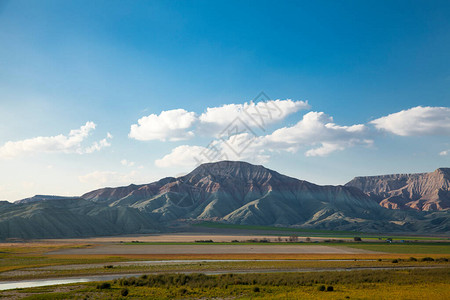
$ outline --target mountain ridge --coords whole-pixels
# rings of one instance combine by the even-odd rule
[[[365,186],[361,189],[350,184],[334,186],[330,185],[323,186],[287,176],[261,166],[254,165],[244,162],[223,161],[200,165],[185,176],[167,177],[151,183],[93,190],[77,198],[39,195],[17,203],[0,203],[0,239],[11,237],[31,238],[68,237],[110,235],[153,232],[167,230],[169,224],[186,223],[201,221],[212,221],[236,224],[261,225],[372,232],[450,232],[450,210],[432,211],[404,210],[387,208],[380,205],[379,196],[370,194],[369,188],[373,188],[373,184]],[[396,189],[396,182],[403,176],[394,176],[395,180],[388,184],[378,180],[380,189],[389,185]],[[439,174],[429,180],[443,177]],[[360,177],[358,183],[365,183]]]
[[[360,189],[378,202],[381,206],[392,209],[413,209],[421,211],[445,210],[450,208],[450,168],[437,168],[434,172],[426,173],[404,174],[396,174],[372,176],[362,176],[356,177],[346,184],[346,186],[352,186]]]

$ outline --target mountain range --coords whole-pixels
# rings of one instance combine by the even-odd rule
[[[378,176],[356,177],[345,185],[358,188],[375,200],[383,207],[394,209],[413,209],[423,211],[444,210],[450,208],[450,168],[440,168],[430,173],[406,174],[397,174]]]
[[[12,203],[0,201],[0,239],[15,237],[20,238],[50,238],[147,233],[167,230],[168,224],[191,222],[203,220],[240,224],[284,226],[340,230],[351,230],[369,232],[428,232],[443,233],[450,232],[450,199],[449,168],[442,168],[430,173],[357,177],[343,186],[323,186],[286,176],[264,167],[236,161],[223,161],[201,165],[185,176],[165,178],[149,184],[97,189],[75,198],[40,195]]]

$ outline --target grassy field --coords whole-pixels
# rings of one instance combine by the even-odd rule
[[[23,269],[58,265],[75,264],[104,263],[115,261],[127,260],[126,258],[111,256],[70,256],[56,257],[45,254],[51,250],[72,249],[91,247],[93,245],[85,244],[59,244],[37,243],[18,243],[16,244],[4,244],[0,246],[0,277],[3,272]]]
[[[450,258],[449,250],[450,246],[442,243],[432,243],[423,245],[417,245],[397,244],[383,245],[385,247],[393,247],[391,253],[355,254],[282,254],[278,253],[260,254],[167,254],[157,255],[153,254],[131,255],[50,255],[46,252],[50,250],[86,247],[93,247],[89,245],[61,245],[45,246],[38,244],[34,245],[20,245],[13,247],[4,247],[0,257],[0,280],[16,280],[31,279],[110,274],[124,274],[174,272],[240,271],[245,270],[263,271],[268,270],[309,270],[332,269],[385,267],[417,267],[448,266]],[[186,262],[152,265],[132,265],[123,263],[140,260],[187,260]],[[223,262],[211,261],[193,263],[188,260],[222,260],[256,260],[254,261],[229,261]],[[377,247],[382,245],[370,244],[350,243],[350,246],[361,247]],[[426,257],[432,257],[434,261],[421,261]],[[414,250],[408,250],[410,246]],[[425,251],[420,253],[414,251]],[[337,245],[342,246],[339,242]]]
[[[337,260],[322,261],[310,260],[247,261],[230,261],[222,262],[218,261],[208,262],[188,262],[152,265],[132,264],[121,264],[109,263],[98,264],[89,266],[81,265],[81,267],[61,268],[55,267],[50,269],[28,268],[14,274],[9,273],[8,280],[16,280],[65,277],[116,274],[162,273],[173,272],[227,272],[258,271],[258,272],[270,270],[294,271],[333,270],[371,268],[383,268],[432,267],[445,267],[450,266],[447,258],[437,258],[433,261],[422,261],[423,258],[411,258],[398,258],[374,260],[351,260],[347,261]]]
[[[109,282],[74,284],[66,286],[43,287],[0,292],[0,297],[34,299],[182,299],[208,299],[215,298],[238,299],[363,299],[450,299],[450,268],[440,268],[442,269],[412,270],[364,271],[340,272],[257,274],[229,274],[209,276],[202,274],[193,274],[189,275],[179,274],[147,275],[135,278],[121,279]]]
[[[336,231],[330,230],[308,229],[284,227],[265,226],[253,225],[246,225],[228,224],[213,222],[202,222],[193,224],[191,226],[200,227],[226,229],[252,230],[263,231],[277,231],[277,234],[269,234],[274,236],[278,235],[285,236],[296,234],[295,235],[304,237],[313,236],[318,237],[341,238],[352,238],[356,236],[366,239],[373,240],[392,238],[394,240],[428,240],[432,241],[443,240],[449,240],[449,237],[439,236],[402,235],[393,235],[371,234],[354,231]]]
[[[378,243],[351,243],[345,244],[346,246],[365,250],[385,252],[391,253],[424,254],[450,254],[450,243],[446,242],[438,243],[426,243],[423,242],[419,243],[393,243],[389,244],[385,243],[382,244]]]
[[[53,250],[89,248],[97,246],[84,243],[65,244],[28,243],[6,244],[0,245],[0,281],[67,277],[112,274],[149,274],[147,277],[133,280],[104,283],[104,288],[97,288],[98,283],[88,283],[5,291],[0,292],[0,298],[55,299],[129,299],[149,298],[168,299],[222,298],[245,299],[284,299],[288,298],[317,299],[343,299],[347,297],[362,299],[444,299],[449,298],[450,266],[450,242],[391,243],[370,243],[366,242],[322,243],[298,243],[303,246],[314,245],[323,245],[335,247],[350,247],[381,252],[346,254],[283,254],[279,253],[227,254],[176,254],[110,255],[60,255],[47,254]],[[186,260],[188,261],[153,265],[128,264],[124,263],[141,260]],[[188,273],[217,272],[222,273],[235,272],[235,275],[167,275],[177,273]],[[251,261],[203,261],[189,262],[189,260],[209,260],[253,260]],[[323,287],[333,286],[333,291],[319,291]],[[296,272],[302,273],[260,273],[269,271]],[[270,247],[271,243],[248,243]],[[360,268],[384,268],[384,270],[364,270]],[[260,272],[257,274],[242,274],[241,272]],[[134,247],[135,242],[128,246],[123,242],[124,247]],[[212,243],[203,243],[205,247],[210,247]],[[272,243],[285,246],[287,243]],[[155,243],[163,246],[168,243]],[[129,293],[122,297],[125,290]],[[169,243],[174,245],[187,243]],[[345,269],[353,271],[340,272]],[[403,269],[412,267],[417,269]]]

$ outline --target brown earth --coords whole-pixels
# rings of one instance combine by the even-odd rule
[[[275,254],[273,253],[282,254],[350,254],[375,253],[370,251],[343,247],[336,247],[316,245],[238,245],[215,245],[210,245],[101,245],[92,248],[70,249],[64,249],[50,252],[49,254],[68,255],[113,255],[136,254]]]

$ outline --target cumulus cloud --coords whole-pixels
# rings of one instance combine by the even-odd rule
[[[189,112],[183,109],[178,109],[161,112],[159,115],[151,114],[138,120],[138,124],[132,124],[128,137],[144,141],[148,140],[173,141],[186,140],[195,136],[194,132],[204,136],[214,136],[222,131],[237,118],[250,127],[258,127],[264,131],[267,125],[275,123],[300,110],[309,108],[308,102],[302,101],[295,101],[288,99],[286,100],[272,100],[257,103],[251,102],[240,104],[229,104],[218,107],[210,107],[203,113],[199,116],[193,112]]]
[[[125,159],[121,160],[120,163],[124,166],[131,167],[135,165],[135,162],[129,161]]]
[[[207,108],[206,112],[200,115],[199,120],[203,126],[202,129],[211,131],[213,130],[222,129],[238,118],[250,127],[258,127],[264,130],[266,126],[282,120],[291,114],[303,109],[309,109],[310,107],[307,101],[294,101],[290,99],[284,100],[272,100],[256,103],[252,102],[241,104],[229,104],[218,107]]]
[[[145,141],[149,140],[172,141],[185,140],[194,136],[194,132],[187,129],[191,128],[197,119],[194,112],[189,112],[183,109],[176,109],[161,112],[159,115],[151,114],[138,120],[138,124],[131,125],[129,137],[138,140]]]
[[[449,150],[445,150],[440,152],[439,155],[444,156],[446,156],[450,154],[450,148]]]
[[[256,145],[263,149],[268,149],[295,152],[301,148],[311,148],[305,152],[305,156],[326,156],[333,152],[345,149],[358,144],[363,145],[371,145],[372,140],[367,139],[368,133],[366,126],[362,124],[358,124],[349,126],[341,126],[334,123],[332,117],[322,112],[309,112],[303,116],[302,120],[293,126],[280,128],[269,135],[261,137]]]
[[[184,167],[189,167],[193,166],[197,164],[196,158],[200,157],[200,155],[203,151],[207,151],[207,147],[197,146],[182,145],[175,148],[170,153],[159,159],[155,161],[155,165],[162,168],[173,167],[177,166]]]
[[[157,167],[193,166],[200,163],[223,160],[244,160],[257,163],[265,163],[273,152],[296,152],[300,149],[305,149],[305,156],[326,156],[336,151],[340,151],[352,146],[359,145],[370,146],[374,142],[366,137],[369,135],[366,125],[359,124],[348,126],[343,126],[335,124],[332,117],[328,116],[322,112],[309,112],[294,126],[281,128],[268,135],[257,136],[247,132],[232,135],[224,139],[217,139],[205,147],[184,145],[177,147],[170,153],[155,162]]]
[[[212,162],[224,160],[245,160],[254,163],[262,163],[266,162],[269,156],[262,153],[255,153],[251,151],[244,151],[241,153],[237,153],[234,151],[224,143],[216,141],[206,147],[200,146],[181,145],[175,148],[170,153],[155,161],[155,165],[160,168],[181,167],[187,167],[191,168],[200,164],[208,162]]]
[[[426,107],[419,106],[388,115],[369,122],[372,124],[378,129],[387,131],[400,136],[413,136],[436,135],[450,135],[450,108],[446,107]]]
[[[86,147],[82,145],[85,140],[96,127],[95,122],[89,122],[77,129],[71,130],[67,136],[62,134],[55,136],[42,137],[43,136],[17,141],[7,141],[0,149],[0,158],[12,158],[23,154],[44,153],[77,153],[81,154],[90,153],[101,150],[102,148],[110,146],[109,140],[113,137],[108,133],[107,137],[101,141],[95,142],[90,146]]]

